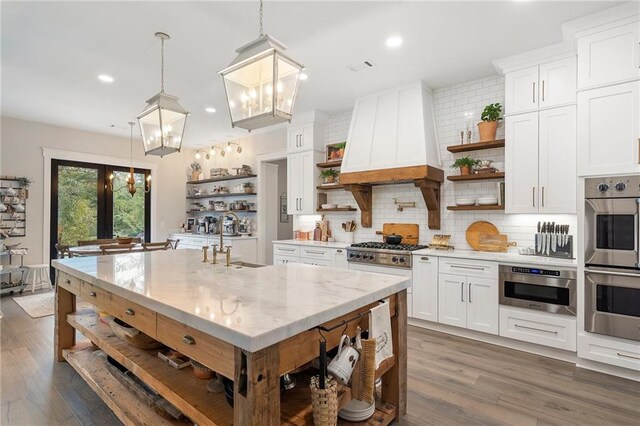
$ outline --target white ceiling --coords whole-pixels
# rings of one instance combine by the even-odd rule
[[[257,1],[197,2],[11,2],[1,1],[2,69],[2,113],[6,115],[87,130],[128,136],[128,124],[144,107],[147,99],[159,91],[159,41],[152,35],[158,30],[172,35],[165,47],[165,92],[179,97],[181,104],[191,112],[185,136],[185,146],[203,146],[245,134],[240,129],[231,129],[221,78],[216,73],[231,62],[236,48],[257,37]],[[541,2],[535,1],[461,2],[280,2],[266,0],[264,7],[264,30],[289,46],[288,54],[305,65],[310,79],[302,82],[295,113],[316,109],[329,112],[345,111],[351,108],[355,97],[384,88],[420,79],[435,88],[494,74],[491,60],[561,41],[560,23],[616,4],[611,2]],[[358,73],[347,70],[345,66],[365,59],[372,61],[377,67]],[[390,50],[384,44],[386,37],[393,34],[401,35],[405,43],[398,49]],[[113,84],[102,84],[96,77],[103,72],[116,78]],[[213,115],[204,111],[205,107],[214,107],[219,111]]]

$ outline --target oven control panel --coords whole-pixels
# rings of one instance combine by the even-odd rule
[[[589,199],[598,198],[627,198],[640,197],[640,175],[629,175],[627,176],[601,177],[597,178],[589,178],[585,179],[585,197]]]
[[[512,272],[517,273],[537,275],[549,276],[553,276],[560,277],[560,271],[556,270],[549,270],[533,268],[521,267],[512,267]]]

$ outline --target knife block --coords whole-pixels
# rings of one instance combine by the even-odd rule
[[[542,244],[539,246],[537,241],[543,242],[545,237],[551,238],[553,234],[536,233],[535,236],[536,247],[535,248],[535,255],[540,256],[558,258],[570,259],[574,259],[573,246],[573,235],[568,235],[567,243],[563,246],[556,246],[556,250],[554,253],[550,245],[549,253],[547,256],[546,251],[546,245]]]

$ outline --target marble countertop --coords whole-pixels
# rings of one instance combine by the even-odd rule
[[[53,266],[76,277],[241,348],[254,352],[366,305],[385,298],[408,287],[410,282],[404,277],[298,264],[275,265],[258,268],[203,264],[200,249],[175,250],[53,260]]]
[[[460,258],[478,260],[496,261],[502,263],[514,264],[564,267],[577,268],[577,263],[576,259],[564,259],[527,255],[521,255],[517,253],[504,253],[484,252],[468,250],[446,250],[425,249],[412,252],[413,256],[426,256]]]
[[[186,233],[182,233],[176,232],[169,235],[180,237],[195,237],[206,238],[219,239],[219,234],[208,234]],[[224,240],[252,239],[258,239],[257,235],[255,233],[251,236],[224,236]]]
[[[343,249],[349,247],[352,243],[333,241],[335,242],[325,242],[310,240],[297,240],[291,239],[289,240],[283,240],[273,241],[273,244],[286,244],[304,246],[312,246],[332,248],[339,248]]]

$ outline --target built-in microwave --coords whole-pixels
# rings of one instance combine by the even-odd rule
[[[640,175],[636,176],[628,176],[601,178],[591,178],[585,179],[585,265],[590,266],[614,268],[640,269],[639,235],[640,231],[639,217],[640,209]]]
[[[625,272],[618,270],[595,270],[591,268],[585,271],[585,330],[594,333],[640,341],[640,274],[634,271]]]

